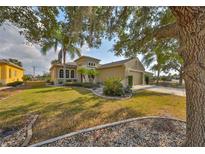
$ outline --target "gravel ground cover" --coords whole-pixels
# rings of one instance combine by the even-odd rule
[[[0,147],[20,147],[24,142],[27,136],[27,127],[32,120],[33,120],[34,116],[35,115],[30,115],[32,116],[28,116],[28,117],[24,123],[25,124],[22,124],[21,128],[16,128],[11,134],[7,135],[8,134],[6,130],[2,130],[0,133]]]
[[[183,146],[185,139],[185,132],[186,126],[185,122],[180,121],[176,120],[159,118],[151,118],[149,119],[142,119],[113,126],[82,133],[65,138],[58,140],[54,142],[42,145],[42,146],[55,147],[151,147],[166,146],[170,147]]]

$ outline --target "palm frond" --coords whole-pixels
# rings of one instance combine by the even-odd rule
[[[47,55],[46,54],[54,45],[54,43],[52,42],[47,42],[43,44],[41,50],[41,52],[43,55]]]

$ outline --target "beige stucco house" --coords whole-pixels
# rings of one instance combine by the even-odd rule
[[[80,82],[81,80],[80,74],[77,71],[77,69],[82,67],[88,69],[96,69],[99,74],[96,78],[94,82],[97,82],[102,83],[109,78],[114,77],[120,78],[123,85],[125,86],[129,85],[131,86],[135,85],[144,84],[144,77],[145,69],[144,67],[137,57],[114,62],[100,65],[100,60],[92,57],[86,56],[82,56],[73,62],[71,62],[67,63],[65,67],[66,67],[65,78],[64,77],[63,65],[61,64],[56,64],[52,65],[50,69],[51,75],[51,80],[56,84],[62,84],[65,82]],[[88,77],[84,78],[84,82],[88,82]]]

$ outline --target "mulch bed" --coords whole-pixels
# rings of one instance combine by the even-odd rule
[[[170,119],[156,118],[152,118],[148,119],[142,119],[113,126],[82,133],[65,138],[58,140],[54,142],[42,145],[42,146],[57,147],[151,147],[166,146],[171,147],[182,146],[185,141],[185,133],[186,126],[185,122]]]

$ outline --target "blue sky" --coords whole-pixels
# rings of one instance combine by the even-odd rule
[[[110,48],[111,50],[113,46],[113,42],[112,41],[104,40],[103,39],[102,46],[101,44],[100,48],[96,49],[92,48],[94,49],[88,49],[88,51],[83,51],[83,55],[85,55],[95,57],[99,59],[101,59],[101,63],[103,64],[105,63],[121,60],[125,58],[121,56],[119,57],[120,56],[115,56],[113,52],[110,51]]]

